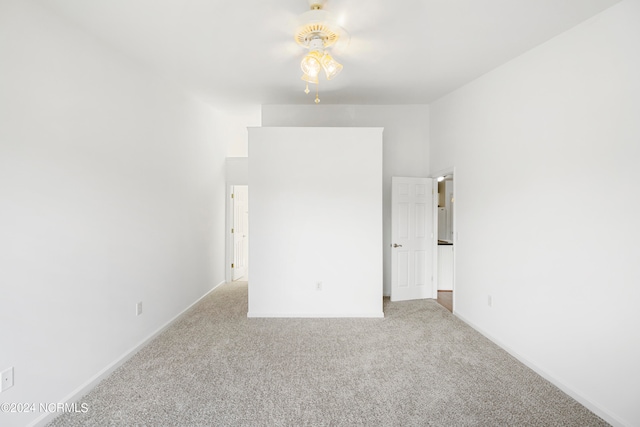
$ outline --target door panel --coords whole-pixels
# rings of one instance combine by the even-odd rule
[[[435,240],[434,231],[434,205],[433,180],[429,178],[416,178],[392,177],[392,277],[391,300],[396,301],[425,298],[434,298],[433,267]]]
[[[426,251],[415,251],[415,257],[414,262],[416,274],[415,276],[416,278],[415,282],[416,286],[426,286],[428,282],[427,281],[427,255]]]
[[[397,256],[397,271],[396,275],[397,279],[397,286],[400,287],[405,287],[405,288],[409,286],[409,277],[410,265],[409,261],[408,252],[404,251],[398,251]]]

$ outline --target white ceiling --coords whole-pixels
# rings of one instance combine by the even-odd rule
[[[320,81],[320,96],[323,104],[421,104],[430,102],[570,28],[619,1],[618,0],[329,0],[325,9],[332,12],[351,35],[350,43],[346,48],[333,51],[334,56],[345,66],[343,72],[332,81]],[[287,104],[313,103],[313,94],[305,95],[299,63],[305,51],[292,40],[296,17],[308,9],[308,0],[33,0],[68,19],[143,65],[216,103]]]

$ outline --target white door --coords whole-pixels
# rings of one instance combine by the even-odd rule
[[[392,177],[392,238],[391,245],[392,258],[391,301],[397,301],[435,297],[433,278],[434,253],[436,242],[434,236],[434,205],[434,184],[432,178],[420,178]]]
[[[233,199],[234,224],[232,229],[233,239],[233,253],[232,280],[238,280],[247,274],[248,268],[248,186],[233,186]]]

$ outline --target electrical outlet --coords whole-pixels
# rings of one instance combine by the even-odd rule
[[[317,282],[316,285],[316,289],[317,291],[321,291],[322,289],[322,282]]]
[[[490,295],[488,295],[487,299],[487,303],[489,307],[492,307],[492,296]]]
[[[142,314],[142,302],[138,302],[136,305],[136,316],[138,316]]]
[[[14,385],[14,368],[12,367],[10,368],[5,370],[0,373],[0,392],[2,392],[11,387]]]

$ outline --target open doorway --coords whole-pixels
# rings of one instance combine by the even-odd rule
[[[248,267],[249,263],[248,254],[248,241],[249,237],[248,222],[248,185],[235,185],[231,187],[231,209],[232,213],[231,238],[230,237],[232,258],[231,263],[231,281],[248,281]]]
[[[437,302],[453,313],[454,269],[454,207],[455,203],[454,190],[454,181],[453,172],[446,172],[437,177],[438,183],[438,205],[437,226],[438,234],[437,263]]]

